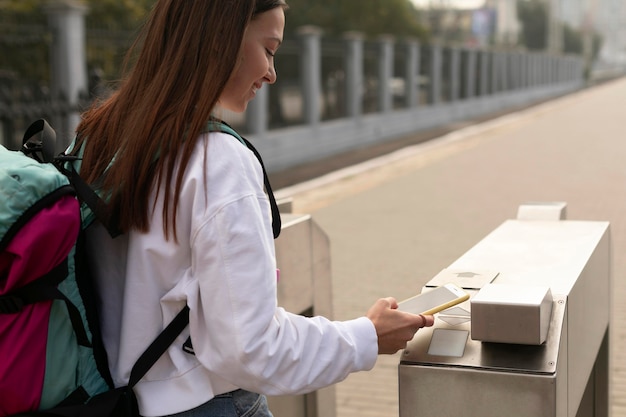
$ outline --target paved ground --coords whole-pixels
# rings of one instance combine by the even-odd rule
[[[567,201],[567,219],[611,221],[613,292],[611,335],[611,408],[613,417],[626,417],[626,304],[622,301],[626,295],[626,257],[622,256],[626,248],[626,80],[621,79],[505,116],[462,128],[425,142],[418,138],[407,138],[406,146],[383,156],[278,190],[278,197],[292,196],[295,213],[311,213],[314,219],[331,238],[335,319],[346,319],[362,315],[377,297],[390,295],[402,300],[411,296],[438,272],[450,264],[506,219],[515,218],[518,206],[526,201]],[[397,386],[397,367],[399,355],[381,357],[373,371],[353,375],[337,386],[337,417],[393,417],[398,415]]]

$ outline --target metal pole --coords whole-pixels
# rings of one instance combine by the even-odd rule
[[[51,59],[51,87],[52,93],[55,98],[61,97],[65,99],[72,110],[68,114],[65,120],[60,120],[56,126],[59,151],[64,149],[68,144],[80,119],[78,107],[80,97],[88,93],[88,75],[86,62],[85,33],[85,18],[88,8],[76,0],[50,0],[44,8],[53,36],[50,53]]]

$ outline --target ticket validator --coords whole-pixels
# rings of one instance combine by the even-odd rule
[[[472,295],[468,301],[437,314],[434,326],[420,330],[402,353],[398,369],[400,417],[452,416],[457,417],[608,417],[610,298],[610,243],[608,222],[565,220],[566,203],[526,204],[519,207],[517,219],[506,221],[453,263],[430,280],[421,291],[426,291],[448,282],[454,282]]]

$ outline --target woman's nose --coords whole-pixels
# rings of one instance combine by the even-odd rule
[[[276,82],[277,76],[275,68],[273,65],[271,65],[268,70],[268,72],[266,76],[266,79],[268,84],[272,84]]]

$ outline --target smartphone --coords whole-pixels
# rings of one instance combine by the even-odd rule
[[[448,283],[431,290],[424,292],[399,303],[398,310],[409,312],[414,314],[431,315],[451,307],[469,299],[470,295],[457,285],[452,283]]]

